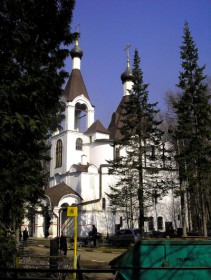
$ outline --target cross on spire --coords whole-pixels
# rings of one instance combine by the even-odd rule
[[[123,50],[126,51],[127,59],[128,63],[130,59],[129,58],[129,50],[131,46],[130,44],[127,44],[125,49]]]
[[[78,46],[79,32],[79,28],[80,24],[79,22],[76,26],[76,36],[75,45]]]
[[[76,26],[76,32],[79,33],[79,28],[80,24],[79,22]]]

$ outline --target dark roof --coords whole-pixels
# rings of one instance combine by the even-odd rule
[[[64,195],[73,194],[79,197],[80,200],[82,200],[81,196],[77,193],[70,187],[63,182],[58,184],[57,185],[52,187],[45,190],[45,193],[50,199],[52,207],[53,208],[58,205],[58,204],[60,200]]]
[[[69,102],[73,101],[76,97],[82,95],[82,94],[90,101],[88,93],[85,86],[81,72],[79,69],[73,69],[69,78],[66,86],[64,91],[64,95],[67,101]]]
[[[119,139],[121,138],[121,134],[120,129],[122,125],[123,116],[124,110],[122,106],[124,105],[124,103],[128,101],[129,95],[125,95],[127,96],[123,96],[123,97],[116,111],[116,112],[113,113],[111,121],[109,125],[108,129],[110,133],[110,139]]]
[[[88,172],[89,164],[85,165],[79,164],[78,165],[74,165],[76,169],[77,172]]]
[[[87,130],[85,133],[87,134],[91,133],[100,132],[98,133],[110,134],[110,133],[102,124],[99,120],[96,120]]]

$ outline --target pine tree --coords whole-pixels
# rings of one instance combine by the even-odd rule
[[[134,80],[133,88],[122,106],[123,112],[121,117],[122,121],[120,128],[119,127],[121,137],[115,141],[114,145],[120,149],[120,156],[109,162],[112,166],[111,171],[119,176],[120,179],[116,185],[115,194],[117,197],[123,189],[128,188],[128,193],[133,193],[133,196],[137,196],[138,212],[138,221],[139,227],[143,232],[144,222],[144,216],[146,209],[146,201],[157,191],[156,196],[160,196],[164,190],[161,181],[157,177],[159,170],[157,167],[159,150],[161,146],[161,139],[162,131],[159,129],[160,121],[156,121],[156,115],[159,111],[155,109],[157,103],[149,104],[148,95],[148,85],[143,82],[143,73],[140,67],[140,58],[137,50],[135,49],[133,70]],[[130,180],[132,184],[125,184],[125,178]],[[123,202],[119,198],[117,205]],[[151,162],[151,166],[149,168],[149,162]],[[123,204],[127,198],[125,198]]]
[[[125,170],[124,176],[121,176],[121,178],[115,185],[110,187],[110,192],[111,193],[107,194],[109,198],[111,210],[113,214],[123,217],[124,220],[128,228],[134,228],[135,224],[138,220],[138,213],[134,210],[139,208],[138,207],[137,194],[136,182],[135,178],[131,175],[125,167],[124,171]]]
[[[18,227],[23,216],[23,207],[26,202],[34,204],[43,196],[43,189],[46,184],[46,175],[43,169],[43,161],[49,160],[48,149],[46,142],[52,131],[57,126],[59,120],[55,118],[62,109],[62,105],[59,100],[63,92],[62,87],[65,79],[68,75],[64,70],[64,62],[69,53],[67,47],[74,39],[70,31],[70,27],[75,0],[54,0],[50,1],[34,0],[16,0],[10,1],[2,0],[0,8],[0,81],[0,141],[1,145],[0,160],[0,168],[1,172],[0,181],[0,221],[1,227],[5,229]]]
[[[210,127],[211,119],[211,112],[210,97],[207,92],[207,87],[203,73],[205,66],[199,68],[198,61],[198,50],[194,42],[187,22],[185,22],[184,29],[183,43],[181,47],[182,70],[179,75],[179,82],[177,86],[181,91],[178,100],[174,102],[174,106],[177,118],[177,124],[175,136],[179,144],[179,154],[177,157],[179,168],[180,181],[183,188],[183,195],[186,191],[189,206],[189,210],[191,214],[191,223],[194,230],[199,232],[202,230],[204,235],[207,236],[207,211],[206,207],[207,201],[207,195],[209,194],[211,161],[211,144],[210,140],[211,136],[211,131]]]

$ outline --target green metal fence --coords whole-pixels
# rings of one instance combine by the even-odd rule
[[[111,266],[119,272],[115,279],[127,280],[131,279],[136,280],[154,280],[152,279],[161,280],[196,280],[204,280],[211,279],[211,240],[175,240],[166,239],[162,240],[142,240],[134,245],[135,246],[111,262]]]

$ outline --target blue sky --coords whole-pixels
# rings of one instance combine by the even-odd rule
[[[179,73],[181,69],[180,48],[182,41],[184,23],[187,19],[194,40],[199,52],[199,66],[207,65],[204,74],[211,76],[211,0],[76,0],[76,5],[73,12],[72,31],[73,33],[77,24],[80,24],[79,31],[81,35],[79,45],[84,53],[81,65],[81,71],[92,103],[95,107],[95,120],[99,119],[105,127],[108,127],[112,114],[118,106],[123,94],[122,84],[120,78],[122,73],[126,68],[126,54],[124,50],[127,44],[131,45],[130,54],[131,66],[133,63],[134,50],[137,48],[141,59],[141,67],[143,71],[144,78],[144,82],[149,84],[149,98],[150,102],[159,102],[158,107],[164,109],[165,107],[165,93],[170,90],[175,91]],[[71,72],[72,62],[70,57],[66,63],[66,67],[67,71]]]

